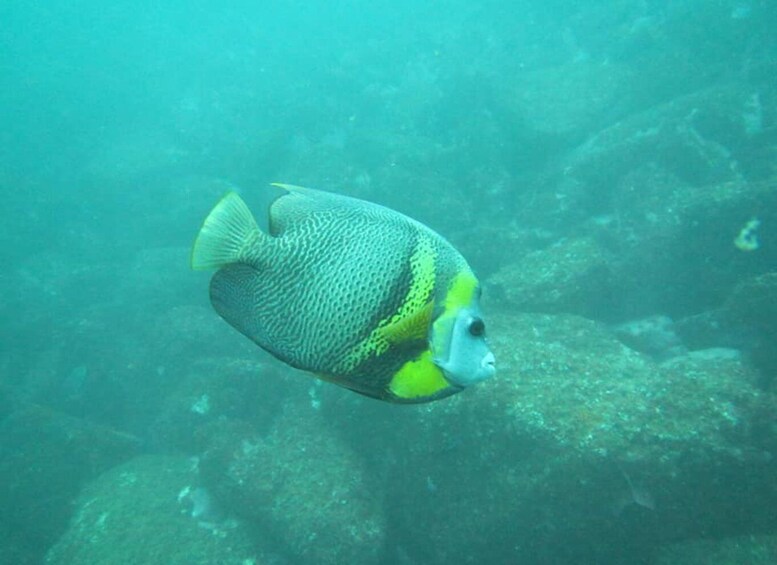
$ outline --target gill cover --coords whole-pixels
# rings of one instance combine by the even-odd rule
[[[479,301],[480,289],[472,272],[464,271],[454,278],[444,302],[444,310],[432,325],[430,344],[435,365],[441,369],[447,381],[455,386],[463,388],[491,377],[495,372],[495,359],[487,344],[485,337],[485,325],[481,316]]]

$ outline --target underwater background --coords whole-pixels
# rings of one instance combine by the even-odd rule
[[[5,1],[0,4],[0,243],[0,563],[14,564],[505,564],[777,564],[777,5],[767,0],[411,1]],[[276,181],[329,190],[390,206],[439,231],[463,253],[483,283],[483,307],[498,368],[496,377],[449,399],[404,407],[366,398],[286,367],[229,327],[208,304],[208,274],[189,270],[190,246],[205,215],[224,192],[236,188],[261,218]]]

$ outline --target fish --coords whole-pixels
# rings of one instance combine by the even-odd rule
[[[196,270],[216,270],[210,281],[210,302],[217,313],[229,324],[279,360],[322,379],[369,397],[393,403],[424,403],[448,397],[495,375],[495,358],[488,345],[480,305],[481,285],[465,259],[448,241],[427,226],[387,207],[348,196],[286,184],[272,183],[284,192],[270,203],[268,230],[262,231],[244,200],[233,190],[224,195],[207,216],[196,237],[191,254],[191,267]]]

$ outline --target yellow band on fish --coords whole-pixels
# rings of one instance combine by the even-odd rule
[[[426,339],[431,321],[433,304],[432,300],[435,281],[435,251],[430,241],[426,239],[420,239],[410,259],[411,284],[398,311],[382,320],[369,336],[355,346],[344,358],[337,368],[338,371],[345,372],[350,371],[360,363],[371,356],[382,355],[393,345],[409,341]]]
[[[394,376],[389,385],[389,390],[396,396],[403,399],[415,399],[432,396],[451,386],[445,379],[442,370],[433,363],[431,351],[426,350],[418,357],[405,363]]]
[[[456,275],[452,282],[445,298],[444,305],[445,311],[453,311],[468,305],[472,302],[478,283],[477,279],[474,274],[468,270],[464,270]]]
[[[465,270],[455,276],[443,301],[444,309],[434,322],[431,335],[437,339],[432,340],[431,345],[432,351],[438,354],[446,349],[448,344],[441,341],[450,335],[458,313],[460,309],[466,307],[472,302],[479,282],[471,271]]]

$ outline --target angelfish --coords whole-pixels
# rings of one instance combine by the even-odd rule
[[[485,339],[485,326],[479,305],[480,284],[464,258],[442,236],[415,220],[380,205],[337,194],[283,184],[274,185],[285,191],[269,207],[269,234],[260,229],[245,202],[234,192],[226,193],[206,218],[192,247],[191,264],[193,269],[217,269],[210,283],[211,305],[227,322],[284,363],[365,395],[393,403],[421,403],[447,397],[495,374],[495,361]]]

